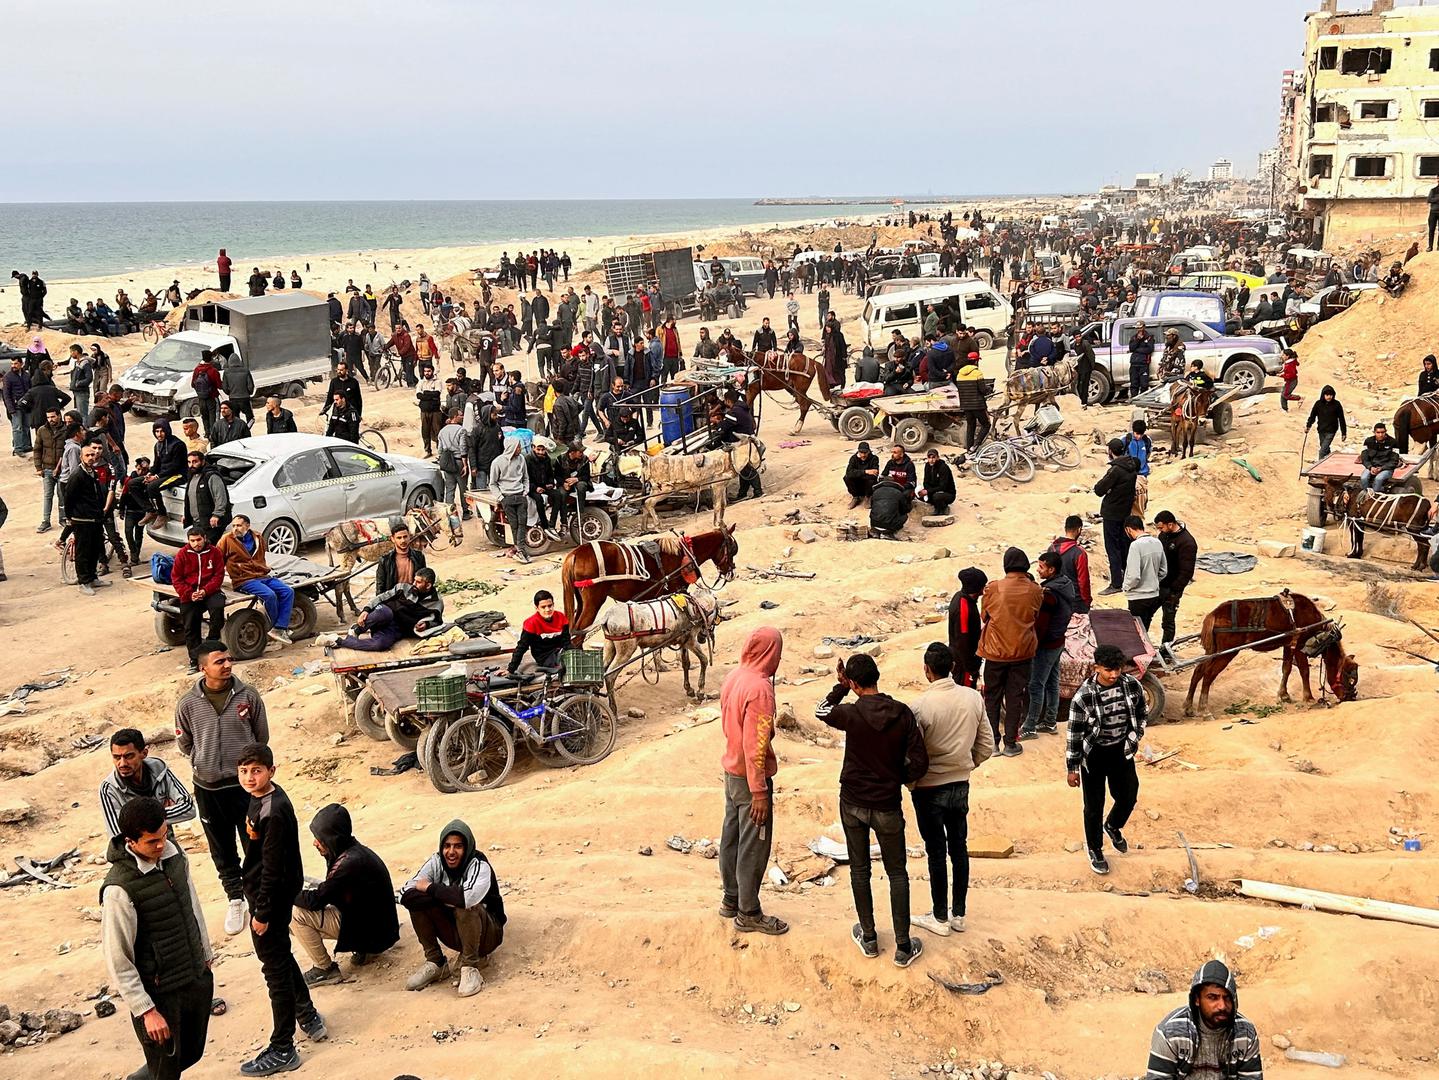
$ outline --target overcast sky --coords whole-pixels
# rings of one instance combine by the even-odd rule
[[[1318,0],[1029,0],[896,3],[879,0],[714,0],[506,3],[483,0],[259,0],[244,4],[191,0],[154,16],[89,0],[6,0],[3,26],[10,42],[10,102],[0,115],[8,161],[0,174],[0,201],[657,197],[700,197],[829,194],[988,194],[1090,190],[1147,171],[1203,170],[1221,155],[1252,176],[1258,152],[1275,141],[1281,70],[1300,65],[1304,15]]]

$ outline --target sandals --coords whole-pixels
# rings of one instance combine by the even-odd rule
[[[772,915],[746,915],[741,913],[734,918],[734,926],[737,931],[744,932],[757,932],[773,936],[781,935],[788,932],[789,926],[786,922]]]

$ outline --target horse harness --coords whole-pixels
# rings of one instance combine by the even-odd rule
[[[1407,493],[1402,494],[1380,493],[1360,491],[1354,500],[1354,508],[1350,516],[1356,523],[1385,531],[1413,533],[1427,523],[1427,500]],[[1402,518],[1401,503],[1406,499],[1412,499],[1412,510],[1406,519]]]

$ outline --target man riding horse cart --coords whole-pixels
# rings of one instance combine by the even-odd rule
[[[1233,399],[1244,395],[1244,388],[1237,385],[1217,383],[1211,388],[1194,386],[1184,380],[1171,380],[1130,398],[1133,420],[1144,419],[1151,432],[1161,427],[1170,431],[1170,453],[1181,458],[1192,456],[1199,429],[1207,426],[1212,437],[1221,437],[1233,429],[1234,421]]]

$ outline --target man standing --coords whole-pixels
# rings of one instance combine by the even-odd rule
[[[948,611],[948,642],[953,661],[952,675],[957,684],[977,689],[980,680],[981,664],[978,649],[982,628],[980,605],[981,596],[988,583],[987,576],[978,567],[967,567],[956,574],[961,587],[951,598]]]
[[[1194,974],[1187,1004],[1168,1013],[1156,1026],[1152,1038],[1145,1080],[1179,1080],[1186,1077],[1220,1076],[1252,1080],[1263,1080],[1260,1040],[1254,1024],[1238,1012],[1237,987],[1233,974],[1221,960],[1209,960]],[[1434,218],[1431,210],[1431,251]]]
[[[196,808],[193,800],[181,781],[161,759],[149,757],[149,748],[142,733],[134,728],[117,730],[111,737],[110,748],[114,769],[101,783],[99,791],[100,808],[110,837],[120,834],[120,814],[125,805],[137,798],[154,798],[162,805],[165,820],[173,826],[196,818]]]
[[[420,378],[415,391],[415,398],[420,414],[420,435],[424,449],[424,456],[428,458],[433,456],[433,444],[440,431],[442,416],[441,389],[435,377],[435,371],[432,363],[425,363],[421,368]]]
[[[213,354],[211,350],[206,349],[201,351],[201,357],[191,374],[190,385],[194,393],[200,416],[207,437],[211,436],[217,414],[218,399],[222,383],[222,376],[213,363]]]
[[[497,494],[512,530],[514,547],[507,554],[526,564],[530,561],[525,544],[528,511],[529,475],[521,441],[517,436],[506,436],[503,451],[490,465],[489,486]]]
[[[993,741],[987,729],[983,699],[973,688],[957,685],[952,677],[953,655],[945,644],[934,642],[926,648],[923,665],[927,686],[911,707],[924,742],[929,764],[926,773],[914,783],[912,795],[917,825],[926,849],[930,884],[932,912],[911,916],[911,923],[940,936],[964,931],[969,875],[969,857],[967,849],[967,822],[970,775],[993,754]],[[953,871],[952,903],[948,888],[946,854]]]
[[[1089,407],[1089,388],[1095,359],[1093,346],[1086,336],[1075,337],[1074,346],[1076,365],[1074,393],[1079,398],[1082,410]]]
[[[228,490],[219,472],[203,453],[192,451],[187,455],[188,474],[185,499],[183,525],[201,528],[211,544],[217,543],[230,523],[232,509]]]
[[[1427,232],[1427,250],[1432,252],[1434,248],[1434,242],[1436,229],[1439,225],[1439,183],[1429,190],[1427,197],[1428,209]]]
[[[264,704],[259,692],[233,675],[232,661],[223,644],[216,640],[203,641],[196,652],[203,676],[178,700],[174,717],[179,751],[191,759],[196,802],[209,851],[229,904],[224,926],[226,934],[233,936],[244,930],[246,909],[241,879],[241,862],[236,842],[238,836],[241,849],[248,848],[250,838],[244,829],[249,796],[239,783],[237,770],[240,751],[251,743],[268,741],[268,723]]]
[[[1037,646],[1029,677],[1027,714],[1021,730],[1021,738],[1031,738],[1039,734],[1056,734],[1059,703],[1059,668],[1063,655],[1068,625],[1078,603],[1078,594],[1071,579],[1062,574],[1062,558],[1054,551],[1044,551],[1036,560],[1043,600],[1035,622]]]
[[[59,514],[63,524],[65,513],[63,504],[64,492],[57,479],[66,441],[65,428],[58,408],[50,408],[44,413],[45,422],[36,428],[34,434],[33,462],[36,475],[42,479],[42,519],[35,531],[42,534],[52,528],[52,512],[57,488],[61,502]]]
[[[1003,556],[1004,578],[985,585],[982,601],[983,624],[977,653],[984,661],[985,700],[996,748],[1003,742],[1002,756],[1018,756],[1023,749],[1019,742],[1019,731],[1025,710],[1025,696],[1038,643],[1034,622],[1043,602],[1042,589],[1029,575],[1030,562],[1022,550],[1010,546]]]
[[[1095,648],[1093,674],[1083,682],[1072,698],[1067,728],[1066,749],[1067,780],[1070,787],[1082,787],[1084,832],[1091,869],[1097,874],[1106,875],[1110,869],[1103,853],[1103,838],[1106,834],[1121,855],[1129,849],[1121,830],[1134,809],[1140,784],[1133,759],[1147,723],[1147,703],[1139,681],[1122,670],[1129,663],[1119,647],[1105,644]],[[1113,803],[1107,819],[1104,814],[1104,790],[1107,782]]]
[[[1060,573],[1075,583],[1077,598],[1075,613],[1088,614],[1092,601],[1088,556],[1080,541],[1084,523],[1080,515],[1069,515],[1064,522],[1064,534],[1053,541],[1049,550],[1059,555],[1061,560]]]
[[[111,838],[107,853],[110,868],[102,885],[102,944],[110,983],[125,1003],[147,1060],[140,1074],[154,1080],[176,1080],[204,1055],[213,990],[212,952],[188,862],[182,851],[170,840],[165,808],[155,798],[139,797],[127,802],[118,815],[119,834]]]
[[[271,639],[284,644],[294,643],[288,632],[294,604],[294,590],[282,580],[272,575],[266,561],[266,545],[263,536],[252,529],[249,517],[240,513],[234,517],[230,527],[217,546],[230,577],[232,587],[247,595],[259,597],[270,623],[268,634]]]
[[[1347,424],[1343,406],[1337,399],[1337,393],[1333,385],[1323,385],[1319,396],[1314,403],[1306,423],[1306,432],[1317,424],[1319,445],[1318,458],[1321,460],[1329,455],[1336,433],[1342,440],[1347,440]]]
[[[376,853],[355,839],[349,813],[344,806],[334,802],[321,808],[310,824],[314,845],[326,862],[326,878],[316,886],[304,888],[296,899],[290,929],[308,955],[312,965],[302,978],[310,986],[343,981],[341,970],[324,943],[326,939],[336,941],[335,952],[352,952],[352,966],[364,966],[370,958],[391,948],[399,939],[397,910],[389,870]]]
[[[109,493],[96,471],[103,450],[97,441],[85,445],[81,451],[79,465],[71,471],[65,483],[63,508],[75,539],[75,565],[76,577],[81,593],[94,596],[96,587],[108,587],[110,582],[97,579],[97,564],[103,549],[104,537],[103,526]]]
[[[297,428],[293,414],[290,410],[282,407],[281,399],[276,396],[269,396],[266,400],[265,422],[267,434],[297,433]]]
[[[251,437],[252,433],[249,425],[243,417],[237,415],[231,401],[225,400],[219,404],[219,416],[213,430],[213,445],[217,446]]]
[[[469,454],[469,441],[467,433],[462,425],[463,407],[451,410],[447,422],[440,430],[436,438],[437,454],[437,466],[440,471],[443,484],[442,502],[455,513],[468,517],[469,511],[461,495],[466,489],[466,478]]]
[[[772,849],[773,779],[778,765],[772,745],[777,711],[773,682],[782,657],[783,641],[779,630],[764,625],[749,633],[737,668],[727,676],[720,691],[720,707],[725,746],[721,764],[725,775],[725,805],[719,852],[723,892],[719,915],[732,921],[736,931],[780,935],[790,928],[782,919],[762,913],[759,891]]]
[[[1132,514],[1125,522],[1125,530],[1131,544],[1126,558],[1124,586],[1130,613],[1140,619],[1148,632],[1154,614],[1162,604],[1161,583],[1167,575],[1168,568],[1163,546],[1159,540],[1146,531],[1143,518]]]
[[[1162,644],[1169,645],[1175,640],[1177,611],[1185,589],[1193,581],[1197,557],[1197,543],[1185,524],[1178,521],[1172,512],[1164,510],[1155,515],[1154,520],[1165,555],[1166,571],[1160,590],[1162,618]]]
[[[1108,441],[1109,468],[1094,487],[1093,493],[1102,497],[1100,509],[1104,539],[1109,566],[1109,585],[1099,594],[1103,596],[1120,593],[1128,551],[1129,540],[1125,531],[1125,520],[1131,515],[1136,491],[1140,462],[1126,454],[1124,440],[1113,438]]]
[[[6,412],[12,428],[12,455],[18,457],[30,454],[33,448],[31,432],[31,414],[25,402],[31,386],[31,380],[25,371],[23,358],[18,356],[13,358],[0,386]]]
[[[817,704],[814,716],[829,726],[846,733],[845,748],[840,777],[840,816],[849,857],[851,885],[858,919],[850,935],[865,957],[876,958],[879,953],[871,887],[870,834],[876,836],[888,882],[896,946],[894,964],[907,968],[924,950],[921,942],[910,937],[910,901],[901,788],[923,778],[930,767],[925,741],[909,707],[878,690],[879,670],[872,656],[857,653],[844,662],[836,661],[837,682],[828,695]],[[858,696],[854,705],[843,701],[851,690]]]
[[[1136,324],[1128,348],[1130,360],[1130,400],[1150,387],[1151,365],[1155,343],[1142,321]]]
[[[232,259],[228,256],[225,248],[220,248],[217,257],[217,263],[216,267],[218,280],[218,287],[220,292],[230,292],[232,272]]]

